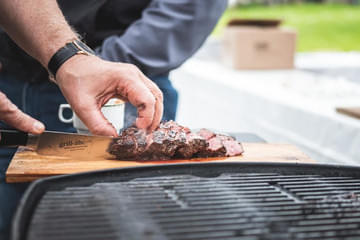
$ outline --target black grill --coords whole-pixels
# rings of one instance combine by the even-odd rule
[[[57,177],[39,181],[28,191],[17,214],[13,230],[13,239],[41,240],[64,239],[167,239],[176,240],[219,239],[223,240],[298,239],[360,239],[360,172],[358,168],[292,164],[214,164],[192,164],[112,170],[62,177]]]

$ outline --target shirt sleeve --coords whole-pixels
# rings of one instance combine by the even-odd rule
[[[143,12],[141,18],[130,25],[123,35],[119,36],[109,36],[103,43],[101,47],[96,50],[101,58],[111,61],[132,63],[136,65],[148,76],[156,76],[169,73],[167,72],[178,67],[198,50],[213,29],[223,12],[226,8],[227,4],[227,0],[153,0]]]

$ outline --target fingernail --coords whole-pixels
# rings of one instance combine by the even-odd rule
[[[33,126],[34,131],[40,133],[43,131],[44,131],[45,127],[41,122],[35,122]]]

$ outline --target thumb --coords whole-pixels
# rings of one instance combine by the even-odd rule
[[[40,121],[36,120],[28,115],[19,110],[6,96],[6,95],[0,92],[0,120],[4,121],[5,123],[18,129],[22,131],[35,134],[39,134],[43,132],[45,130],[45,126]]]
[[[96,135],[111,136],[115,137],[118,135],[116,130],[112,124],[105,118],[100,109],[96,104],[91,105],[89,104],[87,108],[76,109],[76,106],[73,106],[73,110],[75,111],[77,115],[88,128],[92,134]]]

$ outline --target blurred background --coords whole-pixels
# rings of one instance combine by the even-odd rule
[[[352,0],[305,1],[299,0],[234,0],[229,2],[229,6],[211,36],[197,54],[171,74],[172,82],[179,91],[180,100],[177,121],[193,128],[206,127],[231,132],[243,132],[254,133],[269,142],[288,143],[295,144],[311,157],[319,162],[345,164],[360,164],[360,0]]]
[[[297,30],[299,35],[297,50],[301,52],[308,51],[360,51],[360,30],[359,26],[360,22],[360,0],[326,0],[322,1],[314,0],[310,1],[296,0],[234,0],[229,2],[229,8],[223,16],[213,34],[220,36],[225,26],[230,19],[235,18],[278,18],[284,20],[284,26],[293,28]]]

